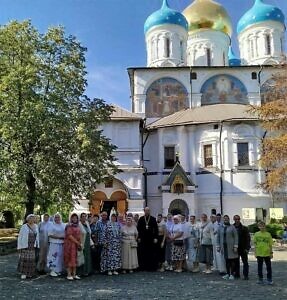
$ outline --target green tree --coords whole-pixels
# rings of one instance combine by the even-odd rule
[[[108,120],[113,109],[102,100],[98,99],[90,99],[84,95],[87,84],[86,80],[85,57],[86,50],[77,40],[74,36],[66,36],[63,27],[50,28],[46,34],[41,34],[32,25],[30,21],[19,22],[14,21],[0,28],[0,186],[5,195],[15,195],[23,199],[26,210],[25,214],[32,213],[36,204],[46,210],[52,203],[71,203],[78,197],[82,197],[91,192],[96,182],[102,181],[105,176],[112,174],[116,171],[114,164],[113,152],[115,148],[106,137],[102,135],[101,125]]]

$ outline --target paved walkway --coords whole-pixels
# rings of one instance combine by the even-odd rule
[[[287,299],[287,286],[286,282],[287,274],[287,250],[274,251],[273,270],[274,286],[260,286],[256,285],[256,265],[254,257],[250,256],[250,281],[241,280],[229,281],[224,281],[219,275],[215,274],[210,275],[185,273],[177,274],[172,272],[158,273],[149,273],[143,272],[109,277],[104,275],[96,275],[77,281],[68,282],[65,278],[52,278],[46,275],[32,280],[21,280],[16,272],[17,258],[17,254],[14,254],[0,257],[0,299],[70,299],[111,299],[178,299],[182,300],[203,299],[216,299],[220,300],[249,299],[256,300]]]

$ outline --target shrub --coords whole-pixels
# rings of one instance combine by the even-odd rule
[[[282,238],[283,234],[283,232],[284,228],[283,228],[282,224],[275,223],[271,223],[267,225],[266,226],[266,230],[271,234],[272,238]],[[257,223],[253,223],[248,226],[249,232],[254,234],[255,233],[259,231],[259,227],[258,229]]]
[[[271,234],[273,238],[282,238],[283,232],[283,228],[282,224],[277,224],[273,223],[275,224],[270,224],[266,225],[266,230]]]

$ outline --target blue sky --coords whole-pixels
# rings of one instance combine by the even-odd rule
[[[5,24],[11,20],[18,20],[31,19],[33,24],[42,32],[46,31],[48,27],[61,24],[65,27],[67,33],[75,35],[88,50],[87,55],[88,86],[87,93],[89,97],[96,97],[103,98],[108,102],[120,105],[126,108],[130,108],[130,93],[128,76],[126,71],[127,67],[146,66],[146,57],[143,27],[147,17],[161,6],[162,0],[0,0],[0,24]],[[232,18],[234,31],[239,18],[253,5],[254,0],[216,0],[224,5]],[[170,7],[181,11],[190,4],[192,0],[169,0]],[[282,9],[283,13],[287,16],[287,0],[265,0],[266,3],[274,4]],[[235,33],[233,37],[235,51],[238,51]]]

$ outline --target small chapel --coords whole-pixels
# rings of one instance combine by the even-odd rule
[[[195,0],[181,12],[174,10],[169,4],[167,0],[163,0],[161,7],[150,15],[143,26],[146,45],[147,61],[146,66],[128,68],[131,96],[131,112],[116,106],[110,121],[104,125],[104,133],[118,147],[115,154],[120,172],[98,185],[91,199],[80,201],[81,209],[88,209],[93,213],[113,209],[119,213],[142,213],[143,206],[149,206],[153,214],[162,213],[193,215],[220,213],[232,215],[239,214],[246,223],[259,219],[271,217],[272,208],[278,207],[287,215],[287,202],[286,191],[279,192],[276,199],[259,187],[264,180],[266,171],[257,164],[260,157],[260,144],[268,133],[261,127],[258,118],[249,112],[249,105],[259,106],[265,101],[264,92],[274,72],[279,72],[279,68],[273,67],[286,61],[285,48],[285,17],[280,8],[269,4],[267,0],[256,0],[247,12],[243,12],[236,29],[232,28],[232,24],[229,14],[221,4],[212,0]],[[236,57],[232,49],[231,37],[235,30],[238,40],[240,56]]]

